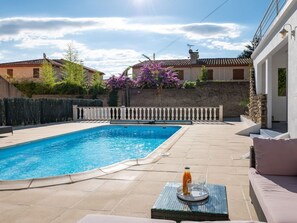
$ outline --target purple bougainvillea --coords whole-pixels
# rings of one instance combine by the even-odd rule
[[[141,69],[141,71],[137,79],[137,86],[143,88],[174,88],[179,86],[179,79],[177,78],[177,74],[175,73],[171,67],[165,68],[162,67],[162,63],[157,63],[152,61],[152,62],[145,64]]]
[[[107,84],[109,88],[114,89],[122,89],[128,87],[133,87],[135,86],[135,82],[130,78],[127,76],[123,74],[122,74],[118,76],[116,76],[114,75],[107,80]]]
[[[157,89],[168,88],[176,88],[180,86],[179,83],[180,80],[178,79],[176,74],[171,67],[164,68],[161,63],[157,63],[152,61],[142,66],[140,73],[135,81],[130,78],[124,74],[117,76],[114,75],[107,80],[107,85],[112,89],[122,89],[127,87],[132,88],[130,87],[149,88]]]

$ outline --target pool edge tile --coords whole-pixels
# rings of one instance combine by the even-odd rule
[[[103,171],[99,169],[94,169],[96,170],[93,170],[85,172],[69,175],[70,178],[72,182],[76,182],[80,181],[94,178],[102,176],[107,174],[103,172]]]
[[[0,181],[0,191],[9,190],[27,189],[29,188],[32,182],[32,180],[14,180],[10,181]]]
[[[45,178],[41,178],[33,179],[31,184],[30,184],[29,188],[35,188],[49,186],[64,184],[72,183],[72,181],[69,175],[66,175],[62,176],[53,177]]]

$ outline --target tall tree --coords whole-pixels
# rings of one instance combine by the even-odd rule
[[[42,80],[45,85],[49,87],[53,87],[55,85],[56,81],[56,76],[51,63],[46,60],[44,60],[44,61],[41,68],[41,74]]]
[[[83,62],[79,59],[78,52],[73,45],[74,44],[68,44],[65,55],[64,56],[65,62],[63,66],[64,76],[64,82],[71,84],[74,84],[80,86],[84,86],[86,83],[86,77],[85,72],[83,66]]]
[[[255,41],[251,41],[250,44],[246,45],[245,47],[246,47],[240,55],[238,55],[238,58],[251,58],[251,56],[257,46],[259,41],[257,40],[253,40]]]

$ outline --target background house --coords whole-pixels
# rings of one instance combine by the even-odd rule
[[[250,59],[228,58],[199,58],[199,53],[195,52],[190,49],[189,52],[190,56],[189,59],[183,59],[161,60],[155,60],[155,62],[159,63],[161,62],[163,67],[173,67],[176,72],[178,73],[178,77],[182,82],[187,81],[196,81],[198,76],[201,74],[201,69],[203,65],[208,69],[208,80],[221,81],[249,81],[249,67],[252,62]],[[138,75],[140,72],[140,68],[145,64],[151,61],[145,61],[132,66],[132,70],[133,74]]]
[[[259,43],[252,55],[253,63],[255,71],[255,79],[256,95],[265,95],[267,98],[267,103],[265,104],[267,112],[267,127],[271,129],[273,122],[278,121],[287,122],[288,132],[292,138],[297,138],[297,93],[296,89],[297,83],[297,38],[296,34],[297,28],[297,0],[272,0],[268,9],[266,15],[274,15],[274,17],[264,17],[256,33],[254,39]]]
[[[63,74],[63,66],[66,60],[62,59],[47,59],[44,53],[44,58],[40,59],[21,61],[2,63],[0,63],[0,76],[1,76],[7,79],[7,78],[17,80],[15,81],[21,80],[40,81],[41,77],[40,73],[41,73],[42,64],[46,61],[52,64],[53,69],[59,80],[61,78]],[[100,75],[101,81],[103,78],[104,73],[94,69],[84,66],[83,65],[88,82],[89,84],[92,79],[92,77],[97,71]]]

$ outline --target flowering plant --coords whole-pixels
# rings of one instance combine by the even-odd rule
[[[135,85],[134,81],[130,78],[124,74],[120,74],[122,75],[116,76],[114,75],[107,80],[107,84],[109,88],[114,89],[122,89],[128,87],[134,87]]]
[[[177,78],[177,74],[175,73],[171,67],[165,68],[162,67],[162,63],[157,63],[152,61],[149,63],[144,64],[138,77],[136,82],[138,87],[145,88],[171,88],[178,87],[179,85],[179,79]]]

